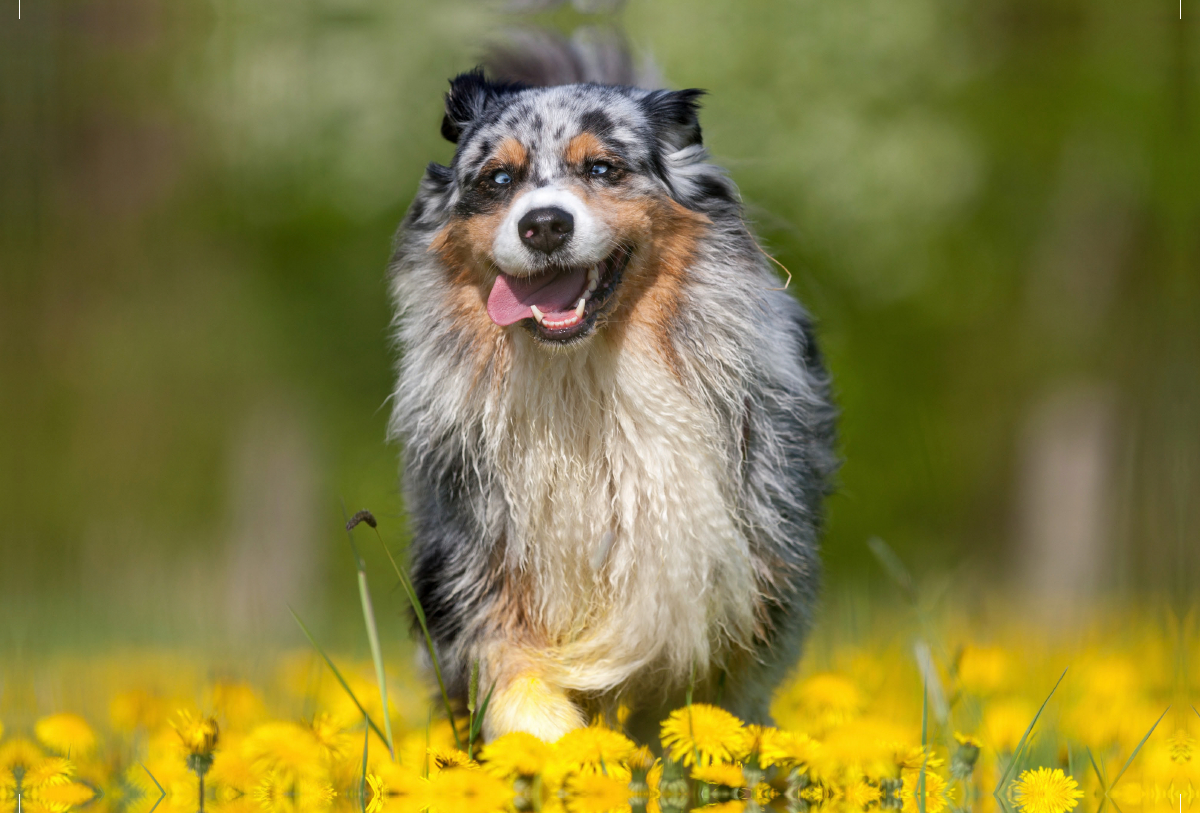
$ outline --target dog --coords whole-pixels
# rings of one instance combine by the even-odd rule
[[[698,118],[700,90],[649,89],[620,81],[560,82],[550,61],[523,54],[518,82],[477,69],[451,80],[440,133],[456,146],[451,166],[430,163],[397,234],[389,274],[400,360],[389,433],[402,447],[403,490],[411,524],[411,573],[451,699],[465,706],[473,669],[478,668],[480,699],[491,694],[481,729],[485,741],[519,730],[551,742],[594,719],[623,719],[631,736],[655,743],[661,718],[689,697],[716,702],[747,722],[768,723],[771,692],[797,662],[818,592],[821,509],[835,470],[835,409],[810,318],[783,286],[747,225],[734,183],[706,154]]]

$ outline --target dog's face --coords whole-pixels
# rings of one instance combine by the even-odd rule
[[[476,72],[454,79],[441,132],[458,146],[452,168],[450,217],[432,242],[460,293],[460,303],[501,328],[519,324],[546,347],[576,344],[609,325],[641,319],[668,321],[681,295],[684,274],[697,236],[709,220],[674,200],[667,157],[700,142],[694,91],[675,92],[592,85],[525,88],[490,83]]]

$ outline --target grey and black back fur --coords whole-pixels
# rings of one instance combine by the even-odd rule
[[[657,723],[694,679],[697,699],[714,698],[748,722],[766,722],[771,691],[797,661],[818,588],[821,505],[836,464],[829,384],[806,313],[780,284],[745,222],[735,187],[702,146],[696,90],[657,90],[598,82],[545,86],[537,52],[519,59],[521,83],[470,71],[451,81],[441,133],[457,145],[451,166],[430,164],[399,231],[390,273],[400,357],[391,431],[402,446],[404,491],[412,522],[412,570],[450,693],[465,702],[472,663],[480,663],[482,687],[495,687],[482,729],[487,740],[518,729],[550,741],[626,703],[631,734],[653,741]],[[577,64],[575,78],[603,79],[604,60]],[[542,61],[560,77],[570,48]]]

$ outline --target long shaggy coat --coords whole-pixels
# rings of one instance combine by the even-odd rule
[[[820,580],[817,547],[822,502],[834,467],[834,409],[809,317],[782,286],[746,224],[733,182],[707,159],[697,118],[698,93],[589,83],[538,87],[487,80],[478,70],[453,79],[441,132],[457,146],[451,166],[430,164],[398,233],[390,273],[400,356],[391,430],[402,446],[404,491],[412,522],[412,574],[452,697],[465,701],[472,664],[479,664],[483,692],[495,686],[483,728],[486,739],[520,729],[549,740],[625,704],[631,733],[652,741],[657,719],[689,688],[749,721],[766,722],[771,691],[798,658]]]

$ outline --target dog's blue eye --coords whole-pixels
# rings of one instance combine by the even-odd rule
[[[493,182],[498,185],[505,185],[511,183],[511,175],[505,171],[497,171],[492,177]]]
[[[594,176],[599,176],[608,172],[610,168],[608,164],[601,162],[593,163],[590,169],[590,174]]]

